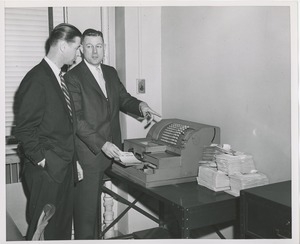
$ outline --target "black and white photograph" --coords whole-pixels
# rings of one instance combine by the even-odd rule
[[[299,1],[236,1],[96,1],[35,1],[2,0],[1,5],[1,84],[1,158],[3,162],[1,169],[0,242],[11,243],[56,241],[52,243],[138,242],[261,243],[299,243],[299,36]]]

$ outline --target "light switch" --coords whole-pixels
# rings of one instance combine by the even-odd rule
[[[139,94],[143,93],[141,94],[145,93],[145,79],[137,79],[137,93]]]

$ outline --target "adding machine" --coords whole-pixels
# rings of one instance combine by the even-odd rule
[[[131,139],[124,140],[124,152],[132,152],[136,157],[142,161],[139,165],[125,166],[119,163],[113,163],[112,170],[130,178],[135,182],[146,187],[152,187],[186,182],[195,181],[198,173],[199,163],[202,157],[203,148],[213,143],[220,144],[220,127],[203,124],[177,119],[163,119],[151,126],[146,138]]]

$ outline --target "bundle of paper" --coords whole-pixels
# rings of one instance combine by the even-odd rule
[[[265,185],[269,183],[269,181],[266,175],[262,173],[258,172],[259,173],[245,174],[237,173],[229,177],[230,181],[230,190],[226,192],[235,196],[239,196],[240,192],[240,190],[246,189],[258,186]]]
[[[221,191],[228,190],[230,189],[230,185],[229,178],[224,172],[219,171],[215,168],[208,167],[204,166],[200,166],[199,168],[197,180],[199,185],[201,185],[215,191]]]
[[[214,145],[206,146],[203,148],[202,156],[202,159],[200,160],[205,161],[212,161],[214,160],[214,156],[218,154],[221,154],[222,153],[216,145],[217,144],[212,144]]]
[[[226,173],[230,176],[236,173],[252,173],[256,172],[256,169],[254,163],[253,158],[251,155],[247,155],[243,154],[237,155],[221,154],[215,156],[215,160],[217,165],[218,170],[222,171]]]
[[[202,157],[201,161],[214,161],[215,157],[215,155],[224,154],[235,155],[236,151],[232,150],[230,145],[228,144],[211,144],[210,146],[206,146],[203,148]]]
[[[120,163],[125,166],[129,166],[142,165],[142,161],[141,161],[135,157],[133,153],[131,152],[124,152],[120,151],[120,154],[119,158],[115,160],[116,162]]]
[[[217,165],[215,161],[199,161],[199,165],[202,166],[210,167],[215,168],[217,168]]]

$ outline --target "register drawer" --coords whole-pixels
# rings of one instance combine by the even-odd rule
[[[261,190],[260,194],[255,194],[255,191],[247,192],[249,191],[241,191],[241,224],[242,238],[261,238],[268,239],[291,238],[291,207],[276,201],[269,199],[261,194],[263,193]],[[270,192],[270,184],[266,189],[266,193]],[[281,192],[277,193],[279,197]],[[280,197],[285,197],[283,195]],[[273,185],[277,186],[276,184]]]

